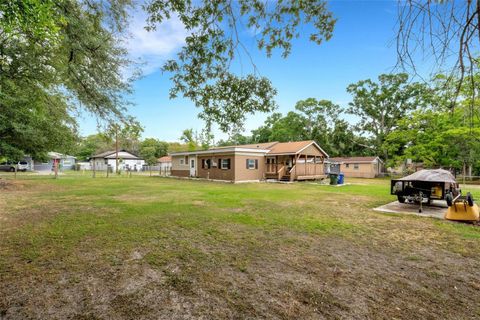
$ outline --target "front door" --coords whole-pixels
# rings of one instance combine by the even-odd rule
[[[190,161],[190,175],[191,177],[195,177],[196,175],[196,171],[195,158],[191,158]]]

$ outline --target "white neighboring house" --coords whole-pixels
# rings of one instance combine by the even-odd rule
[[[107,170],[108,167],[111,167],[113,172],[117,171],[116,170],[116,151],[109,151],[94,155],[90,159],[90,163],[91,169],[99,170],[100,171]],[[127,170],[136,171],[141,171],[142,167],[145,163],[145,161],[137,156],[125,150],[119,150],[118,155],[119,171]]]

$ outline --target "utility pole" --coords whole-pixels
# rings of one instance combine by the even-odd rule
[[[119,167],[118,148],[118,125],[115,125],[115,141],[116,155],[115,160],[116,158],[116,173],[118,176],[119,172]]]

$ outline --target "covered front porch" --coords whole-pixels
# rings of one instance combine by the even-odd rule
[[[291,154],[273,155],[266,156],[265,169],[265,179],[274,179],[280,181],[290,181],[313,180],[323,179],[327,176],[324,173],[324,157],[320,155],[310,154],[295,153]]]

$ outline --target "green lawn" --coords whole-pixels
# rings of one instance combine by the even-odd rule
[[[389,194],[389,180],[351,179],[352,185],[341,187],[322,186],[309,183],[281,184],[227,184],[143,176],[92,179],[89,175],[73,174],[58,178],[19,175],[18,181],[8,180],[0,195],[0,318],[152,319],[217,318],[422,318],[426,319],[443,318],[468,319],[480,317],[478,298],[480,291],[480,227],[412,216],[381,214],[371,208],[395,199]],[[471,186],[474,195],[480,198],[480,189]]]

